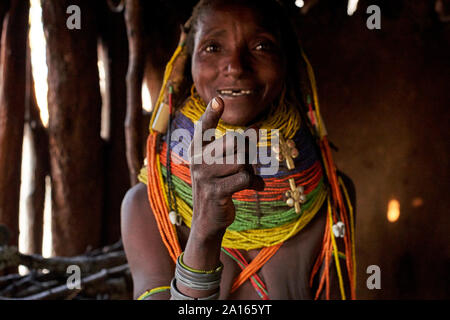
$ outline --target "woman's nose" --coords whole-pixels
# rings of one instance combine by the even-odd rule
[[[236,51],[231,53],[226,59],[225,68],[224,72],[226,76],[237,78],[241,77],[242,75],[248,67],[244,53],[236,50]]]

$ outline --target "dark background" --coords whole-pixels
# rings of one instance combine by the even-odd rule
[[[353,179],[357,193],[357,220],[356,233],[357,255],[357,297],[365,299],[421,299],[450,298],[450,256],[449,173],[449,152],[450,62],[450,23],[440,22],[434,9],[434,1],[359,1],[358,9],[353,16],[347,16],[345,3],[338,1],[320,1],[306,15],[299,19],[301,39],[316,73],[321,109],[331,141],[340,149],[334,156],[338,167]],[[366,7],[377,3],[381,9],[381,30],[369,30],[366,26]],[[381,270],[381,290],[368,290],[366,286],[366,267],[377,264]],[[386,219],[388,201],[393,198],[400,200],[400,218],[393,224]],[[421,197],[423,205],[413,205],[413,199]]]

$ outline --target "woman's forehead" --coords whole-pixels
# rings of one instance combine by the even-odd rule
[[[224,4],[224,5],[210,7],[204,10],[199,17],[197,28],[197,36],[223,36],[227,33],[226,28],[231,25],[231,26],[238,27],[244,25],[249,26],[257,33],[269,33],[278,38],[280,30],[278,25],[266,14],[258,9],[245,6],[240,6],[235,4],[229,5]]]

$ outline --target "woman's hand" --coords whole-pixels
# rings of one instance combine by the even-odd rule
[[[244,160],[248,160],[245,150],[236,146],[233,139],[226,139],[227,134],[221,138],[207,141],[203,141],[205,136],[214,137],[210,129],[214,131],[224,110],[224,101],[217,97],[210,102],[195,128],[193,140],[190,146],[191,163],[190,167],[192,184],[193,208],[193,218],[189,236],[184,253],[183,260],[186,265],[199,270],[211,270],[217,268],[220,262],[221,242],[226,229],[235,219],[235,209],[232,199],[233,193],[246,189],[264,190],[264,180],[255,174],[252,167]],[[192,297],[204,297],[213,293],[208,291],[201,291],[186,287],[180,283],[178,289],[183,293]],[[232,161],[227,161],[227,155],[231,155]]]
[[[263,179],[255,174],[252,166],[248,164],[247,146],[243,148],[238,148],[234,137],[228,133],[221,138],[210,141],[208,137],[214,137],[210,130],[215,130],[224,109],[224,101],[217,96],[209,104],[196,126],[190,149],[191,161],[190,165],[193,197],[193,218],[191,230],[197,235],[207,239],[213,237],[222,237],[227,227],[235,220],[235,208],[231,197],[236,192],[246,189],[262,190],[264,186]],[[241,134],[240,138],[245,139]]]

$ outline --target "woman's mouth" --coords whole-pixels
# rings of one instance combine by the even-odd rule
[[[225,97],[235,97],[246,96],[250,95],[254,93],[254,90],[250,89],[219,89],[221,90],[217,90],[217,93],[222,96]]]

